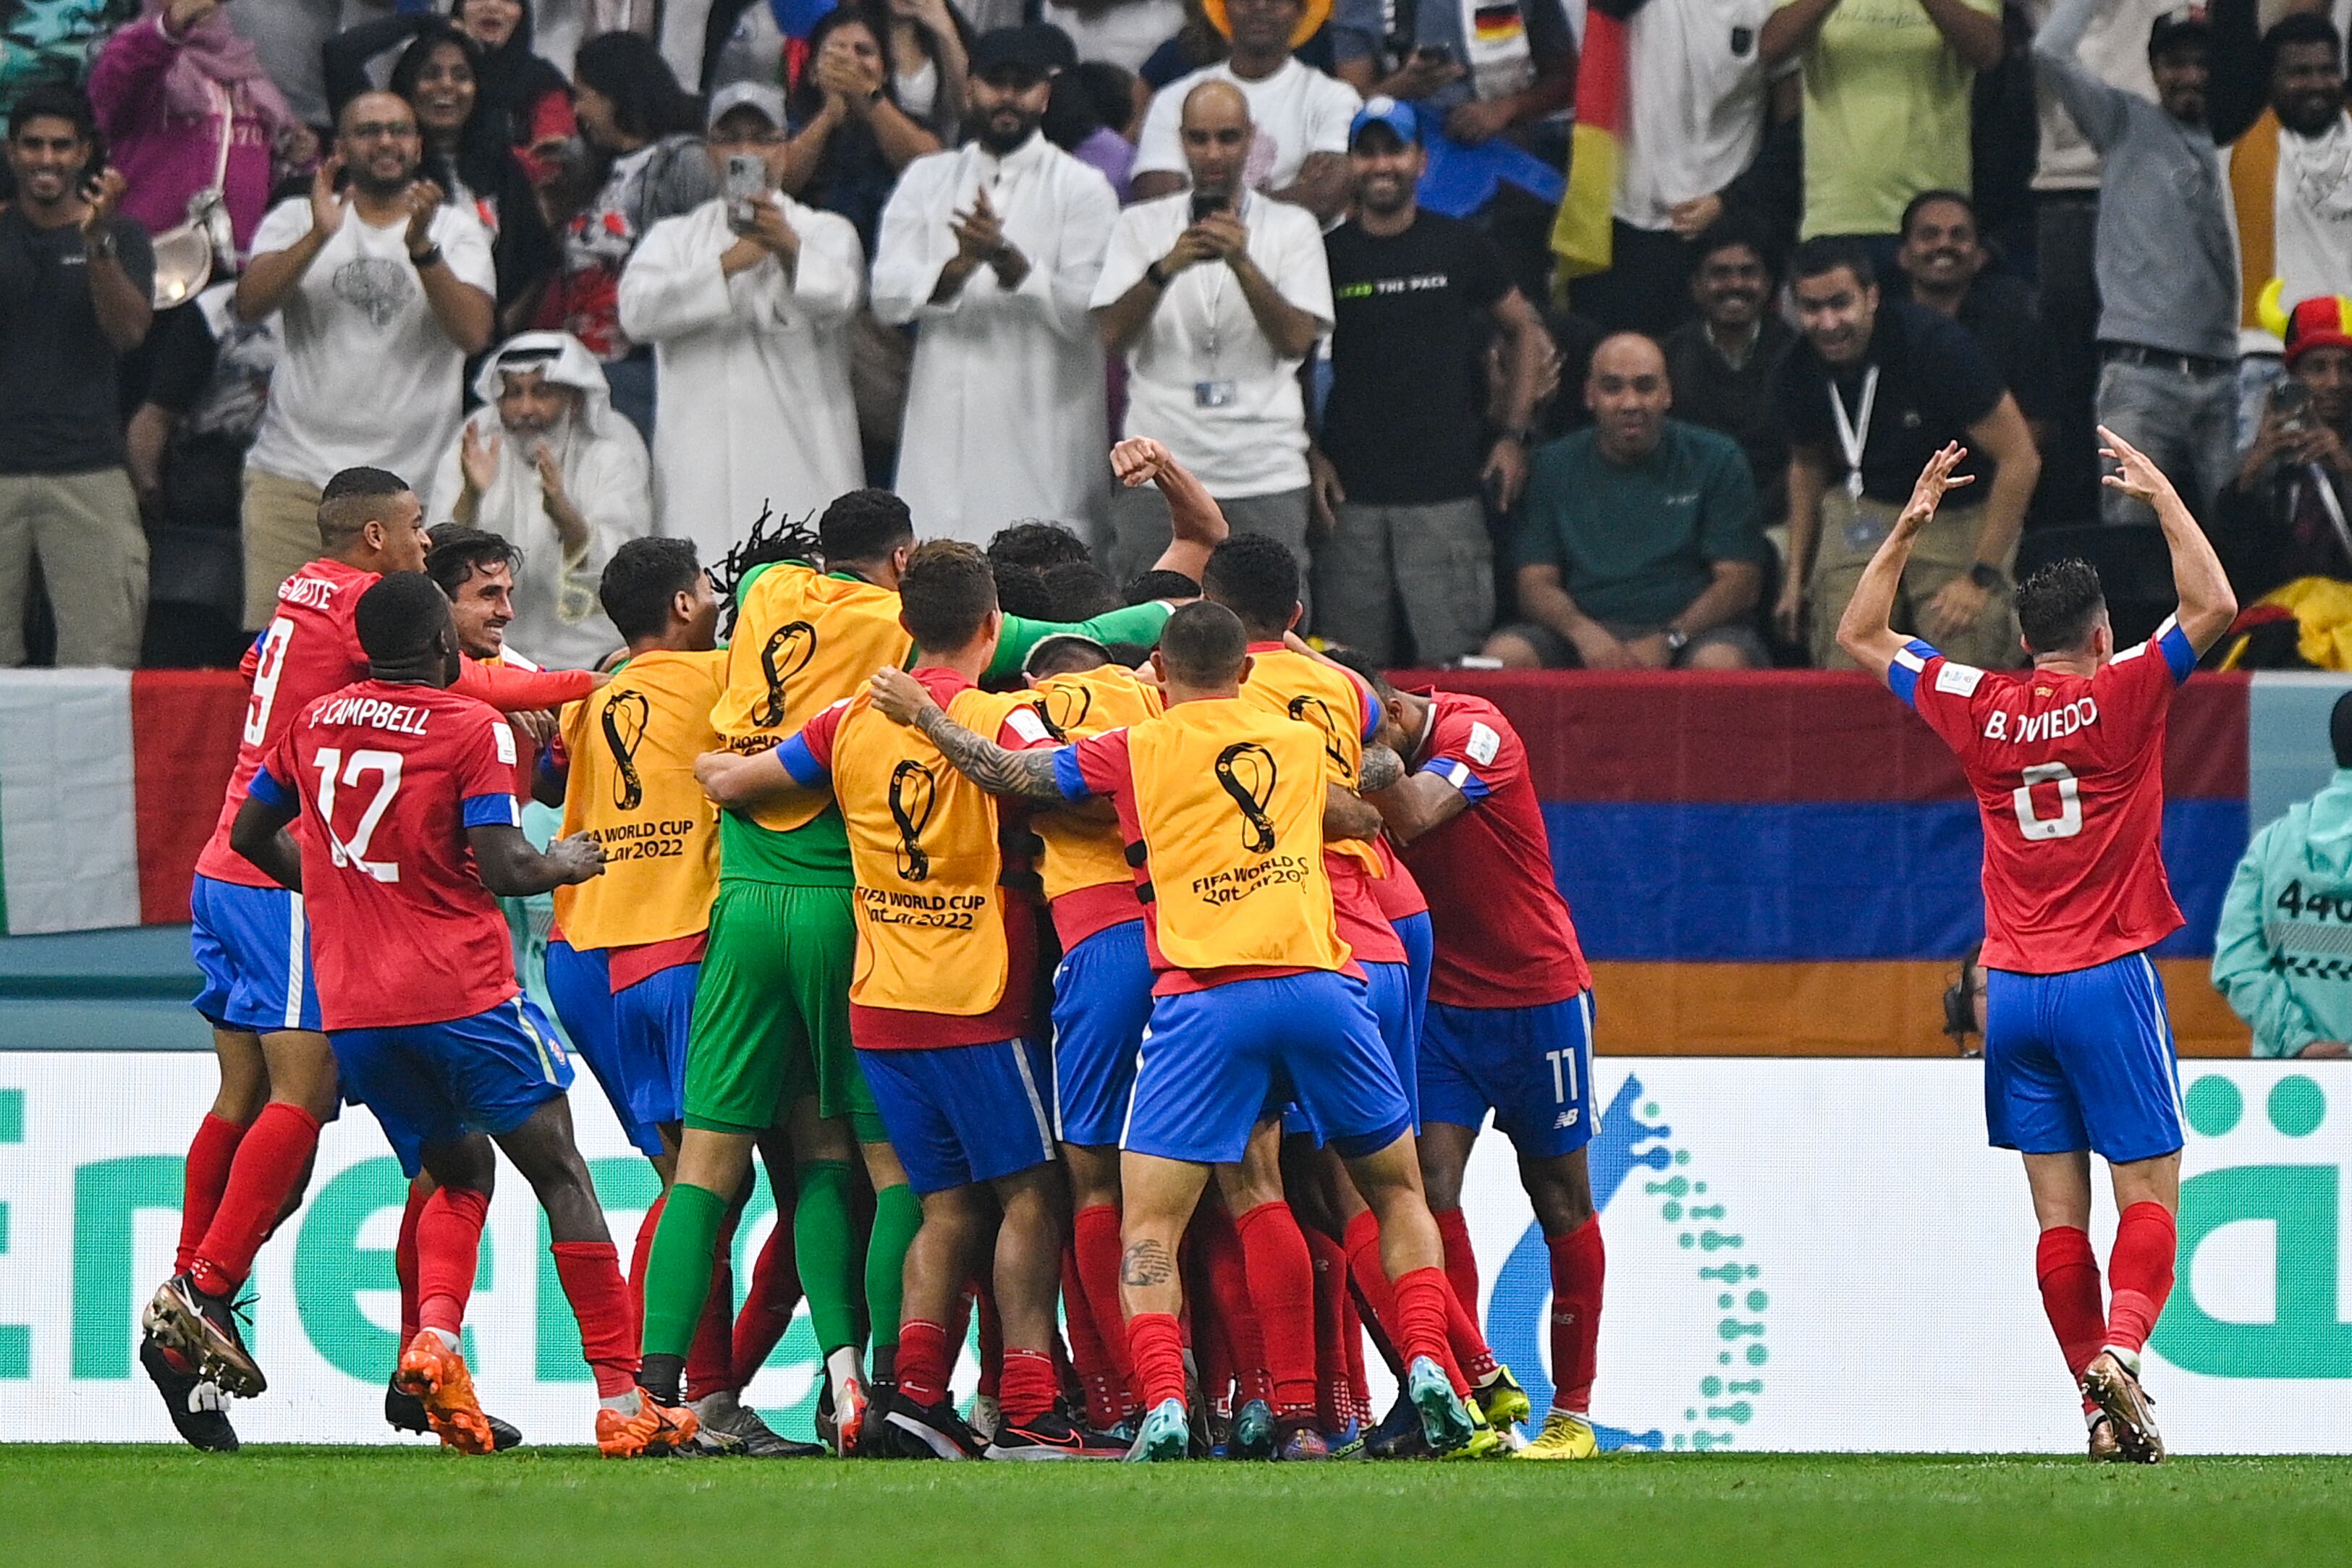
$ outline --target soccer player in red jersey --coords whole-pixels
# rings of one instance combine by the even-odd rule
[[[598,1386],[597,1443],[611,1455],[667,1449],[693,1437],[692,1414],[656,1404],[636,1388],[633,1315],[592,1181],[574,1144],[567,1103],[571,1062],[538,1009],[520,995],[499,896],[527,896],[599,874],[602,848],[578,837],[535,851],[521,832],[512,789],[513,736],[494,709],[446,689],[462,667],[447,601],[427,576],[402,572],[383,578],[360,597],[352,620],[370,663],[370,677],[309,705],[254,775],[232,832],[233,847],[310,901],[323,1019],[344,1089],[375,1114],[408,1176],[428,1170],[436,1185],[418,1223],[421,1329],[402,1353],[395,1382],[420,1399],[446,1447],[488,1453],[494,1440],[457,1347],[495,1169],[486,1134],[531,1184],[547,1218],[554,1261]],[[172,1314],[167,1323],[182,1354],[210,1358],[226,1350],[209,1319]],[[300,846],[287,826],[301,818]],[[421,965],[435,983],[415,983]]]
[[[1419,1148],[1424,1186],[1445,1242],[1446,1269],[1456,1298],[1475,1314],[1479,1298],[1476,1265],[1461,1205],[1462,1180],[1477,1132],[1490,1110],[1517,1151],[1521,1179],[1550,1250],[1553,1404],[1538,1437],[1516,1458],[1581,1459],[1598,1451],[1590,1415],[1606,1260],[1591,1196],[1586,1149],[1593,1132],[1591,979],[1569,911],[1554,880],[1549,841],[1522,740],[1502,713],[1482,698],[1447,692],[1401,692],[1359,660],[1383,707],[1378,739],[1403,758],[1407,777],[1371,799],[1428,902],[1436,951],[1417,1066],[1423,1127]]]
[[[227,1302],[243,1282],[264,1239],[298,1198],[321,1126],[338,1109],[334,1062],[320,1025],[303,902],[232,850],[229,835],[251,779],[294,718],[312,700],[364,676],[367,662],[352,631],[352,606],[381,572],[421,570],[426,551],[420,504],[401,478],[377,468],[354,468],[336,475],[323,490],[319,514],[323,555],[280,585],[278,613],[241,666],[252,686],[236,764],[214,834],[200,855],[191,894],[194,955],[206,984],[194,1005],[212,1023],[222,1085],[188,1150],[180,1239],[173,1279],[159,1291],[149,1313],[207,1314],[236,1332]],[[140,1356],[182,1436],[199,1448],[234,1448],[236,1439],[221,1407],[222,1395],[257,1396],[267,1380],[239,1348],[226,1386],[179,1362],[151,1332],[142,1335]],[[588,692],[595,679],[581,673],[525,676],[470,668],[459,687],[507,707],[545,706]]]
[[[1888,683],[1956,753],[1979,805],[1984,844],[1985,1094],[1990,1143],[2021,1152],[2038,1222],[2037,1272],[2046,1312],[2086,1404],[2092,1457],[2158,1462],[2165,1451],[2139,1378],[2139,1354],[2173,1283],[2182,1130],[2177,1071],[2161,986],[2147,951],[2182,925],[2159,855],[2165,723],[2173,694],[2236,615],[2235,600],[2214,550],[2168,481],[2145,455],[2103,427],[2104,455],[2119,465],[2104,483],[2154,507],[2169,549],[2179,609],[2146,643],[2117,652],[2096,572],[2079,559],[2050,563],[2017,589],[2017,612],[2031,670],[1992,673],[1948,661],[1930,644],[1891,629],[1898,586],[1915,536],[1933,517],[1964,451],[1950,444],[1934,457],[1860,581],[1837,631],[1842,648]],[[2088,1151],[2107,1161],[2119,1218],[2104,1309],[2099,1269],[2086,1233],[2093,1202]]]

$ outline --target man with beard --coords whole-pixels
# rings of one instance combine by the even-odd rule
[[[982,544],[1008,519],[1024,517],[1092,521],[1108,504],[1108,476],[1099,439],[1105,427],[1103,353],[1087,310],[1118,214],[1108,180],[1039,134],[1055,66],[1070,47],[1051,26],[1033,25],[989,31],[972,46],[969,99],[976,140],[910,163],[883,214],[872,278],[873,309],[887,324],[920,323],[908,390],[896,486],[922,535]]]
[[[1769,527],[1784,517],[1788,446],[1769,403],[1773,368],[1795,340],[1795,332],[1776,309],[1767,308],[1779,283],[1773,252],[1761,229],[1742,217],[1718,219],[1697,241],[1691,289],[1699,315],[1662,340],[1677,418],[1728,435],[1740,444],[1757,486],[1763,522]]]
[[[2264,293],[2273,290],[2278,310],[2315,297],[2352,293],[2352,116],[2347,113],[2344,42],[2335,24],[2325,15],[2290,15],[2272,27],[2262,40],[2269,105],[2252,128],[2228,150],[2226,163],[2241,262],[2240,350],[2259,359],[2250,381],[2266,384],[2277,377],[2281,340],[2263,318]]]
[[[1819,668],[1852,667],[1834,637],[1836,623],[1928,458],[1946,444],[1965,443],[1964,474],[1990,473],[1982,503],[1942,506],[1906,557],[1896,611],[1906,625],[1979,668],[2013,665],[2019,649],[2011,572],[2027,503],[2041,470],[2031,434],[1996,366],[1962,328],[1920,305],[1883,298],[1869,256],[1860,245],[1825,237],[1801,243],[1790,258],[1790,287],[1803,336],[1776,371],[1774,403],[1790,441],[1788,570],[1775,614],[1783,638],[1801,641],[1801,617],[1810,609],[1811,649]]]
[[[767,189],[748,198],[719,197],[652,225],[628,260],[618,287],[619,324],[630,341],[653,344],[663,411],[653,441],[658,533],[694,540],[700,560],[723,559],[769,507],[782,518],[803,518],[862,481],[864,470],[850,379],[850,319],[864,298],[866,260],[856,228],[844,217],[803,205],[779,189],[783,106],[773,88],[740,82],[714,94],[709,152],[722,166],[738,157],[763,159]]]
[[[509,340],[484,363],[474,386],[484,405],[470,414],[441,461],[431,489],[433,519],[482,529],[508,541],[517,553],[511,604],[518,641],[535,656],[556,667],[590,667],[623,641],[596,602],[599,577],[618,545],[652,531],[652,495],[647,450],[634,426],[613,411],[604,371],[582,343],[564,332],[529,332]]]
[[[1336,314],[1332,340],[1334,385],[1327,405],[1321,451],[1312,461],[1319,517],[1331,530],[1320,554],[1322,631],[1385,666],[1416,656],[1423,664],[1444,664],[1475,650],[1493,622],[1493,567],[1481,493],[1507,510],[1524,486],[1538,383],[1554,348],[1534,308],[1511,283],[1509,266],[1494,243],[1467,224],[1420,210],[1414,193],[1426,162],[1419,118],[1412,105],[1376,97],[1354,118],[1348,152],[1357,214],[1325,238]],[[1509,382],[1489,434],[1483,366],[1486,343],[1499,330]]]
[[[236,311],[247,323],[281,312],[285,345],[244,479],[245,622],[257,630],[275,615],[278,583],[319,553],[317,514],[322,485],[339,470],[371,465],[409,475],[429,472],[457,430],[465,359],[488,346],[494,328],[495,275],[488,237],[478,219],[417,172],[423,149],[414,111],[396,95],[370,92],[352,98],[341,110],[334,152],[313,178],[310,192],[273,206],[254,236],[252,259],[236,289]]]

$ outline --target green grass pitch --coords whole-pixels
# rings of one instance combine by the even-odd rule
[[[162,1448],[0,1448],[0,1562],[92,1568],[119,1563],[430,1565],[758,1563],[772,1568],[883,1563],[954,1568],[1262,1564],[1284,1568],[1400,1563],[1745,1568],[1751,1564],[2284,1563],[2341,1562],[2352,1535],[2352,1497],[2344,1459],[2200,1458],[2149,1469],[2044,1458],[1625,1455],[1581,1464],[1052,1465],[710,1461],[605,1463],[586,1451],[552,1449],[466,1460],[428,1449],[254,1448],[223,1458]]]

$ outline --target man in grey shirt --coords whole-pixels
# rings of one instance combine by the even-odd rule
[[[2159,16],[2150,30],[2147,57],[2159,99],[2155,105],[2102,80],[2076,58],[2097,0],[2063,0],[2035,37],[2032,50],[2047,81],[2105,162],[2095,242],[2095,268],[2102,306],[2098,334],[2104,361],[2096,395],[2097,418],[2173,475],[2201,517],[2234,469],[2238,264],[2215,143],[2206,119],[2210,30],[2201,8],[2182,7]],[[2109,523],[2147,522],[2148,509],[2110,487],[2101,504]]]

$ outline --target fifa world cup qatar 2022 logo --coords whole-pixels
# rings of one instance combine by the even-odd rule
[[[1278,834],[1268,809],[1279,775],[1272,752],[1256,742],[1238,742],[1225,747],[1215,758],[1213,770],[1219,785],[1234,801],[1242,817],[1242,844],[1246,853],[1261,856],[1275,850]]]
[[[1587,1155],[1595,1209],[1604,1217],[1613,1251],[1630,1240],[1648,1250],[1662,1241],[1675,1262],[1665,1272],[1696,1298],[1675,1319],[1706,1321],[1706,1336],[1694,1348],[1694,1375],[1684,1387],[1657,1392],[1630,1387],[1603,1366],[1604,1386],[1621,1390],[1628,1400],[1671,1400],[1654,1424],[1630,1427],[1594,1424],[1601,1448],[1702,1452],[1735,1445],[1755,1417],[1769,1382],[1768,1281],[1726,1200],[1711,1188],[1704,1167],[1678,1140],[1638,1077],[1629,1072],[1597,1121]],[[1539,1417],[1549,1406],[1553,1388],[1546,1366],[1551,1300],[1549,1253],[1539,1225],[1530,1222],[1495,1280],[1486,1312],[1486,1333],[1495,1354],[1514,1368]],[[1664,1236],[1635,1237],[1640,1227],[1660,1227]]]

